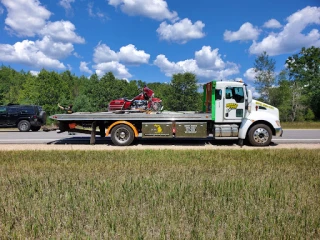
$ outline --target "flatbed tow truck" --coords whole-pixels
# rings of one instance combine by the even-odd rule
[[[59,122],[59,132],[65,132],[63,131],[86,133],[91,134],[90,144],[95,144],[96,135],[100,135],[100,137],[110,136],[114,145],[121,146],[125,146],[129,145],[141,134],[142,138],[180,139],[189,138],[206,139],[210,134],[215,139],[234,138],[238,138],[238,144],[242,146],[245,139],[253,146],[268,146],[271,142],[273,136],[282,136],[283,132],[280,123],[278,109],[270,105],[252,99],[252,93],[243,82],[219,81],[220,82],[213,81],[203,85],[203,108],[201,112],[181,111],[176,112],[166,111],[161,111],[157,112],[144,110],[121,110],[110,112],[78,112],[70,114],[56,114],[49,117]],[[91,130],[78,129],[77,126],[90,126]],[[96,131],[98,126],[99,132]]]

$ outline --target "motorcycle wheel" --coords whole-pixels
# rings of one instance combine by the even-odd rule
[[[162,110],[162,104],[159,102],[152,102],[151,105],[151,109],[152,111],[156,111],[157,112]]]

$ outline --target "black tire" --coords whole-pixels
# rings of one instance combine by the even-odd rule
[[[46,122],[46,112],[45,111],[41,111],[39,114],[39,118],[41,119],[43,124],[47,123]]]
[[[41,126],[31,126],[31,131],[39,131],[41,128]]]
[[[21,120],[18,124],[18,127],[19,131],[23,132],[27,132],[30,131],[31,125],[29,121],[25,120]]]
[[[250,129],[248,135],[248,139],[251,145],[256,146],[267,146],[271,143],[272,137],[272,133],[271,128],[264,124],[257,124]]]
[[[135,137],[134,138],[134,133],[131,127],[127,125],[123,124],[121,124],[114,127],[111,132],[111,139],[114,145],[119,146],[126,146],[130,145],[133,141]]]

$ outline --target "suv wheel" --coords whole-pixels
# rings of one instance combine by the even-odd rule
[[[41,127],[42,126],[31,126],[31,131],[39,131]]]
[[[19,131],[24,132],[28,132],[30,130],[31,126],[30,122],[26,120],[22,120],[18,123],[18,127]]]

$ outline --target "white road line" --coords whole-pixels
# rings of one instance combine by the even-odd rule
[[[280,139],[274,138],[271,140],[276,141],[320,141],[320,139]]]
[[[60,139],[13,139],[9,140],[0,140],[0,142],[14,142],[29,141],[53,141],[62,140]]]

